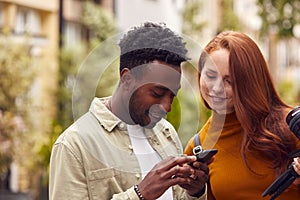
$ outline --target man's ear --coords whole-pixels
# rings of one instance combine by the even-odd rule
[[[134,88],[135,78],[132,74],[130,70],[131,69],[125,68],[120,72],[120,81],[123,89],[128,90],[132,88],[133,86]]]

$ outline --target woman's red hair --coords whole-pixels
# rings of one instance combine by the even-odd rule
[[[288,126],[285,121],[285,117],[290,107],[282,101],[275,89],[267,64],[259,48],[253,40],[245,34],[233,31],[227,31],[219,34],[208,43],[200,57],[199,64],[199,79],[206,60],[210,53],[219,49],[227,49],[229,53],[229,72],[232,80],[233,98],[235,111],[238,119],[244,131],[242,146],[242,156],[247,164],[247,154],[253,152],[258,152],[266,158],[271,160],[277,175],[286,170],[289,163],[288,153],[296,149],[296,144],[295,139],[289,130]],[[208,105],[205,101],[207,107]]]

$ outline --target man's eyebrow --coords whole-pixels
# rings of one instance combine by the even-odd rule
[[[162,85],[155,85],[155,88],[166,91],[170,91],[176,96],[178,92],[181,87],[181,86],[180,84],[178,88],[175,88],[171,89]]]
[[[155,85],[156,90],[157,89],[164,90],[166,91],[170,89],[162,85]]]

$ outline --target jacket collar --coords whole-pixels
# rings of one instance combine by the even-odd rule
[[[122,128],[127,128],[127,125],[126,127],[124,122],[123,122],[108,109],[105,105],[106,101],[107,103],[111,97],[110,95],[109,97],[99,98],[94,98],[92,102],[89,110],[97,119],[102,126],[109,132],[111,132],[116,126],[120,126]]]

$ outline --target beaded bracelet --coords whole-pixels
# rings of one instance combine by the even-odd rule
[[[145,199],[141,193],[138,187],[138,185],[134,185],[134,189],[136,193],[140,200],[145,200]]]

